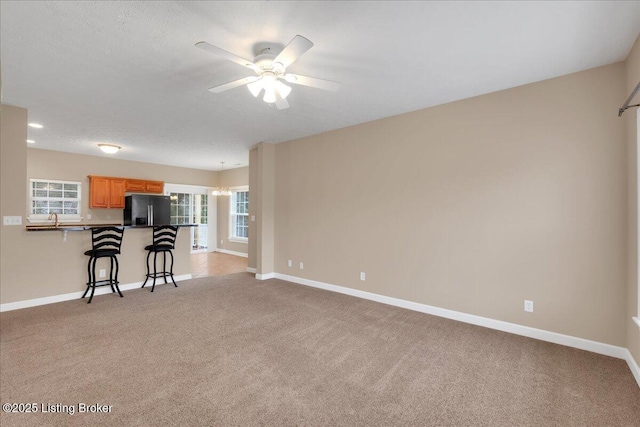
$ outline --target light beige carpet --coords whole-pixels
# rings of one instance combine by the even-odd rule
[[[124,292],[124,299],[113,295],[96,296],[91,306],[80,300],[3,313],[0,317],[0,395],[2,403],[73,404],[76,413],[1,414],[1,426],[58,425],[103,425],[126,426],[169,425],[342,425],[346,426],[437,425],[466,426],[605,426],[639,426],[640,417],[640,391],[624,361],[277,280],[257,281],[247,273],[181,282],[178,287],[160,285],[152,295],[147,289]],[[111,414],[77,413],[79,403],[112,405]]]

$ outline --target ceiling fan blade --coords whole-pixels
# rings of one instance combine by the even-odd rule
[[[260,79],[260,77],[256,76],[250,76],[241,79],[224,84],[217,86],[212,87],[208,89],[210,91],[214,93],[220,93],[234,88],[240,86],[252,83]]]
[[[275,104],[278,110],[286,109],[289,108],[289,104],[287,100],[283,98],[278,94],[276,92],[276,100]]]
[[[292,40],[274,60],[274,61],[282,64],[285,68],[298,59],[298,58],[312,47],[313,47],[313,43],[309,40],[302,36],[296,35]]]
[[[283,77],[287,82],[295,84],[302,85],[334,92],[338,91],[341,87],[341,83],[333,81],[327,80],[311,77],[293,74],[287,74]]]
[[[195,46],[199,48],[236,63],[238,64],[257,71],[257,68],[253,62],[240,57],[227,51],[223,49],[203,41],[202,41],[195,44]]]

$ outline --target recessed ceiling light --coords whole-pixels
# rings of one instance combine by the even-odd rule
[[[121,149],[121,147],[116,145],[110,144],[98,144],[98,147],[104,152],[109,154],[113,154],[117,152]]]
[[[36,142],[33,140],[27,139],[26,142],[30,144],[34,144]]]
[[[42,129],[43,127],[43,125],[36,123],[29,123],[28,126],[34,128],[38,129]]]

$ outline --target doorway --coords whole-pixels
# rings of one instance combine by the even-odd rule
[[[216,229],[216,206],[215,197],[209,196],[209,188],[185,185],[165,184],[165,194],[170,196],[171,206],[170,222],[172,225],[193,224],[196,226],[188,228],[190,235],[190,250],[191,254],[208,252],[212,242],[215,249]]]

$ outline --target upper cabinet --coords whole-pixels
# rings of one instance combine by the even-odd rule
[[[164,182],[160,181],[153,181],[133,179],[127,179],[125,188],[127,192],[138,192],[147,193],[162,194],[164,191]]]
[[[110,183],[109,208],[120,208],[124,209],[125,205],[125,200],[124,202],[125,195],[126,179],[111,178]]]
[[[146,181],[145,184],[145,192],[149,193],[162,194],[164,193],[164,182],[156,181]]]
[[[162,194],[164,190],[164,182],[112,177],[96,176],[89,176],[90,184],[89,208],[124,208],[125,192],[134,192]]]
[[[89,208],[109,208],[110,196],[110,182],[109,178],[103,177],[93,176],[89,176],[90,184],[90,197]]]
[[[125,190],[129,192],[145,192],[145,188],[146,188],[144,180],[140,180],[128,179],[127,178],[125,186]]]

